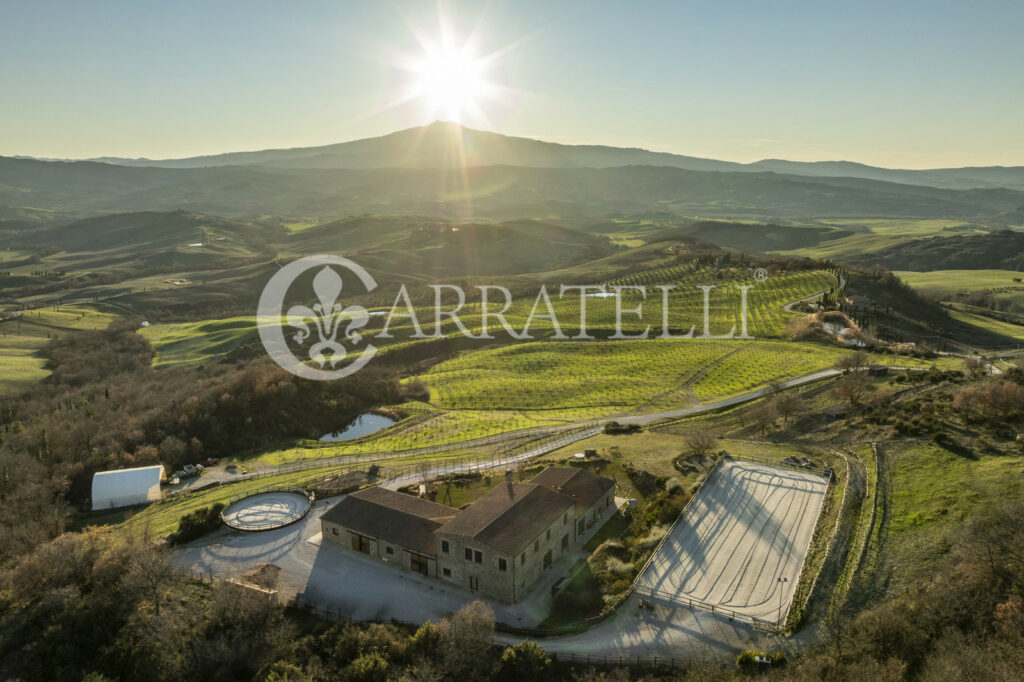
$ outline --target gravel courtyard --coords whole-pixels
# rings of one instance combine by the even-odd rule
[[[827,479],[817,474],[744,461],[726,460],[720,464],[712,479],[698,494],[645,573],[642,585],[654,591],[654,596],[677,602],[700,601],[742,616],[777,623],[786,616],[822,506],[827,488]]]

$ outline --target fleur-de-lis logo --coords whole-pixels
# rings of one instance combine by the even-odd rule
[[[367,364],[377,350],[371,343],[363,347],[354,362],[338,367],[364,339],[360,331],[368,322],[370,316],[363,306],[356,305],[344,306],[339,300],[344,286],[343,279],[332,266],[339,266],[355,274],[368,292],[377,286],[372,276],[354,262],[338,256],[319,255],[301,258],[281,268],[267,284],[260,299],[258,321],[260,337],[269,354],[280,366],[296,375],[317,380],[328,380],[350,375]],[[317,270],[312,282],[313,305],[294,305],[284,312],[284,300],[291,286],[301,274],[312,269]],[[302,349],[300,357],[295,354],[286,337],[286,330],[292,341]]]
[[[311,335],[311,330],[307,320],[312,320],[319,340],[308,348],[308,357],[322,368],[328,362],[332,368],[347,356],[347,350],[337,339],[343,321],[348,320],[343,337],[356,345],[363,338],[357,330],[368,324],[369,315],[363,306],[349,306],[344,308],[338,301],[343,285],[342,279],[330,266],[324,266],[313,279],[313,289],[318,301],[311,306],[297,305],[289,309],[286,316],[287,325],[300,330],[293,335],[294,342],[302,346]]]

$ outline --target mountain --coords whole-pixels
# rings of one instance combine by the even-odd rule
[[[921,170],[888,169],[845,161],[799,162],[771,159],[746,165],[748,169],[820,177],[852,177],[889,182],[953,189],[992,188],[1024,189],[1024,167],[974,167]]]
[[[633,165],[669,166],[693,170],[737,170],[744,167],[740,164],[637,149],[592,145],[566,145],[472,129],[451,122],[436,122],[430,125],[398,131],[384,136],[316,147],[240,152],[169,160],[131,159],[105,157],[91,160],[110,164],[172,168],[193,168],[244,165],[266,165],[284,168],[329,169],[420,168],[452,168],[502,165],[557,168],[607,167]]]
[[[814,177],[848,177],[951,189],[1004,188],[1024,190],[1024,167],[988,167],[923,170],[886,169],[845,161],[801,162],[771,159],[745,164],[630,148],[590,145],[567,145],[471,129],[451,122],[436,122],[429,125],[395,132],[384,136],[315,147],[255,151],[162,160],[103,157],[91,160],[115,165],[172,168],[197,168],[227,166],[265,166],[298,169],[454,168],[501,165],[544,168],[604,168],[637,165],[674,167],[689,170],[735,172],[773,172]]]
[[[468,221],[477,220],[552,219],[571,228],[584,221],[657,212],[681,216],[752,217],[761,220],[804,218],[809,216],[950,218],[994,222],[1004,215],[1016,215],[1024,206],[1024,192],[1001,189],[950,190],[853,178],[812,177],[771,173],[697,171],[663,166],[626,166],[602,168],[561,168],[510,166],[478,166],[454,172],[448,168],[296,169],[269,165],[184,168],[127,167],[95,162],[51,162],[0,157],[0,204],[96,215],[113,212],[186,210],[232,217],[313,216],[329,219],[366,213],[424,215]]]

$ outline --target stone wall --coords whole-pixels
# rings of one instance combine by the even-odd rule
[[[356,548],[353,542],[353,538],[360,535],[353,530],[321,519],[323,541],[331,543],[345,550],[359,552],[369,557],[397,566],[406,570],[415,572],[434,577],[438,577],[438,567],[436,558],[428,555],[423,555],[388,541],[366,536],[365,551]],[[413,567],[414,560],[421,559],[418,566],[426,566],[426,573]]]

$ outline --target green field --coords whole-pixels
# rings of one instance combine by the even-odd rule
[[[64,306],[59,309],[50,308],[25,311],[19,316],[0,322],[0,394],[12,393],[26,388],[49,375],[49,371],[45,368],[46,361],[39,352],[53,337],[75,330],[103,329],[119,315],[87,306]]]
[[[815,245],[789,250],[781,250],[776,252],[815,258],[839,259],[880,250],[909,239],[936,236],[951,236],[980,233],[979,229],[956,220],[852,219],[823,219],[821,223],[856,232],[852,234],[833,239],[826,239]]]
[[[923,291],[931,291],[941,295],[953,294],[959,291],[974,291],[1006,288],[1019,290],[1024,296],[1024,284],[1020,281],[1014,282],[1014,279],[1020,280],[1024,277],[1024,273],[1008,270],[941,270],[928,272],[895,271],[895,274],[908,284]]]
[[[983,294],[986,302],[977,304],[1020,315],[1024,312],[1024,273],[1010,270],[943,270],[927,272],[913,272],[905,271],[897,272],[901,279],[915,288],[945,300],[962,300],[954,295],[966,292]]]
[[[196,364],[219,359],[249,338],[255,338],[257,330],[256,316],[241,316],[237,317],[185,323],[163,324],[154,324],[139,331],[153,345],[155,352],[154,366],[185,365]]]
[[[1020,341],[1024,341],[1024,326],[998,320],[987,316],[954,309],[950,309],[949,314],[955,319],[959,321],[985,330],[1002,336]]]
[[[1024,490],[1020,458],[1015,456],[978,454],[961,455],[932,444],[896,444],[886,456],[890,459],[892,486],[892,513],[887,541],[888,567],[891,572],[891,588],[897,589],[932,574],[935,565],[946,551],[949,535],[982,505],[993,501],[1018,499]]]
[[[945,236],[979,233],[984,232],[977,227],[959,220],[938,219],[824,219],[823,222],[845,228],[854,228],[861,227],[874,234],[907,237]]]
[[[0,339],[0,394],[6,394],[20,390],[46,377],[49,373],[44,367],[46,360],[37,353],[48,340],[45,336],[33,336],[10,334],[4,332]]]

